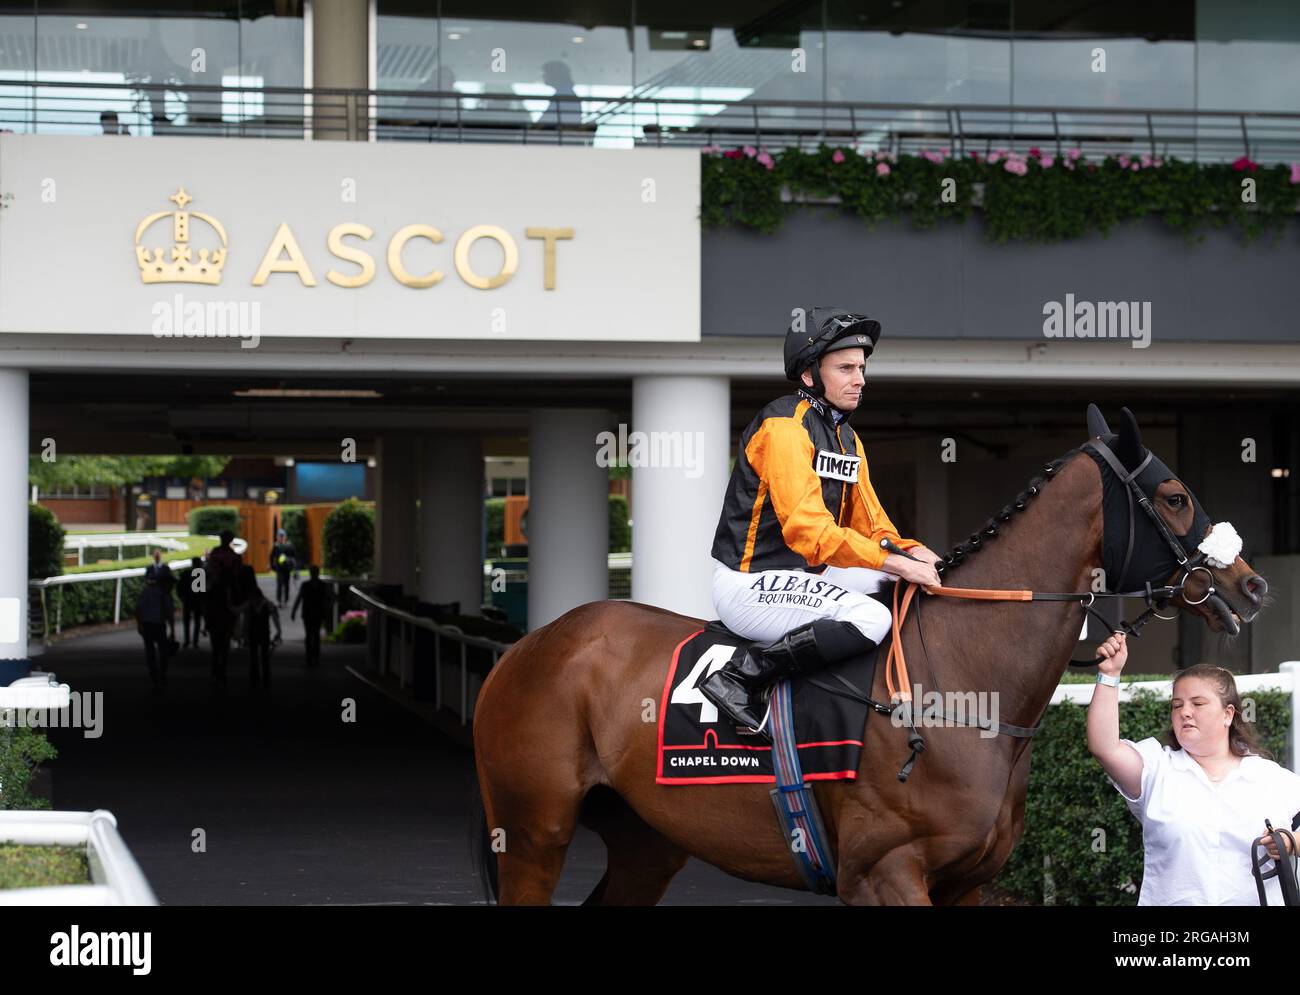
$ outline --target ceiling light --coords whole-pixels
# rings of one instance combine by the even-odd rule
[[[383,396],[380,392],[370,389],[332,389],[310,388],[295,389],[285,388],[250,388],[233,391],[234,396],[243,397],[282,398],[378,398]]]

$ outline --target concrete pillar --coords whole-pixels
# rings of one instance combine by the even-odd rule
[[[528,537],[529,545],[528,627],[530,631],[550,622],[576,606],[608,598],[608,467],[597,464],[597,434],[609,428],[609,412],[592,409],[535,409],[530,413]]]
[[[376,454],[376,564],[375,577],[381,583],[402,585],[404,594],[415,593],[417,536],[416,501],[417,479],[417,441],[414,436],[391,434],[378,439]]]
[[[632,534],[632,600],[708,620],[715,617],[711,594],[712,566],[711,550],[727,482],[731,452],[730,425],[730,383],[727,377],[650,375],[633,378],[632,424],[627,429],[634,507]],[[634,443],[639,441],[642,447],[639,459]]]
[[[477,614],[483,599],[482,518],[483,514],[484,474],[481,441],[478,436],[461,433],[448,433],[425,437],[420,446],[420,556],[419,584],[420,600],[433,603],[460,602],[462,614]]]
[[[29,376],[26,370],[0,369],[0,553],[0,639],[0,660],[26,660],[28,656],[27,610],[28,606],[28,512]]]
[[[311,10],[312,51],[311,84],[313,88],[345,88],[363,90],[370,88],[370,32],[368,0],[314,0]],[[368,137],[368,101],[364,98],[351,99],[334,95],[314,94],[312,106],[312,132],[315,139],[363,140]]]
[[[917,515],[916,538],[939,555],[943,555],[959,537],[951,535],[949,488],[952,464],[943,462],[940,441],[937,436],[926,435],[916,440],[914,449],[916,473]]]

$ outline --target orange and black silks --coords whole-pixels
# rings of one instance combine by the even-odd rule
[[[826,566],[880,568],[888,554],[878,543],[886,536],[904,550],[920,545],[919,541],[900,537],[872,487],[860,440],[845,418],[836,429],[827,403],[800,391],[774,400],[761,410],[741,436],[739,451],[728,485],[711,555],[730,568],[747,573],[772,569],[800,569],[818,572]]]

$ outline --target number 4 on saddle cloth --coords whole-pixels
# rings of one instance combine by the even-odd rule
[[[669,663],[659,713],[656,782],[665,785],[745,783],[776,783],[772,743],[761,734],[739,729],[695,688],[698,680],[741,655],[751,642],[737,636],[716,619],[678,644]],[[798,764],[806,781],[856,778],[866,718],[871,706],[850,696],[853,691],[870,696],[876,665],[877,646],[868,653],[834,663],[805,676],[778,681],[771,700],[778,703],[783,693],[793,702],[793,725]]]

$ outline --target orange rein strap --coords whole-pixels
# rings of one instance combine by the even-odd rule
[[[902,644],[901,629],[918,586],[900,580],[896,582],[893,594],[892,637],[886,659],[886,682],[890,700],[911,701],[911,682],[907,672]],[[1024,590],[968,589],[925,586],[926,594],[976,600],[1001,601],[1033,601],[1033,591]],[[899,603],[899,588],[907,583],[907,591],[902,600],[901,610]]]

